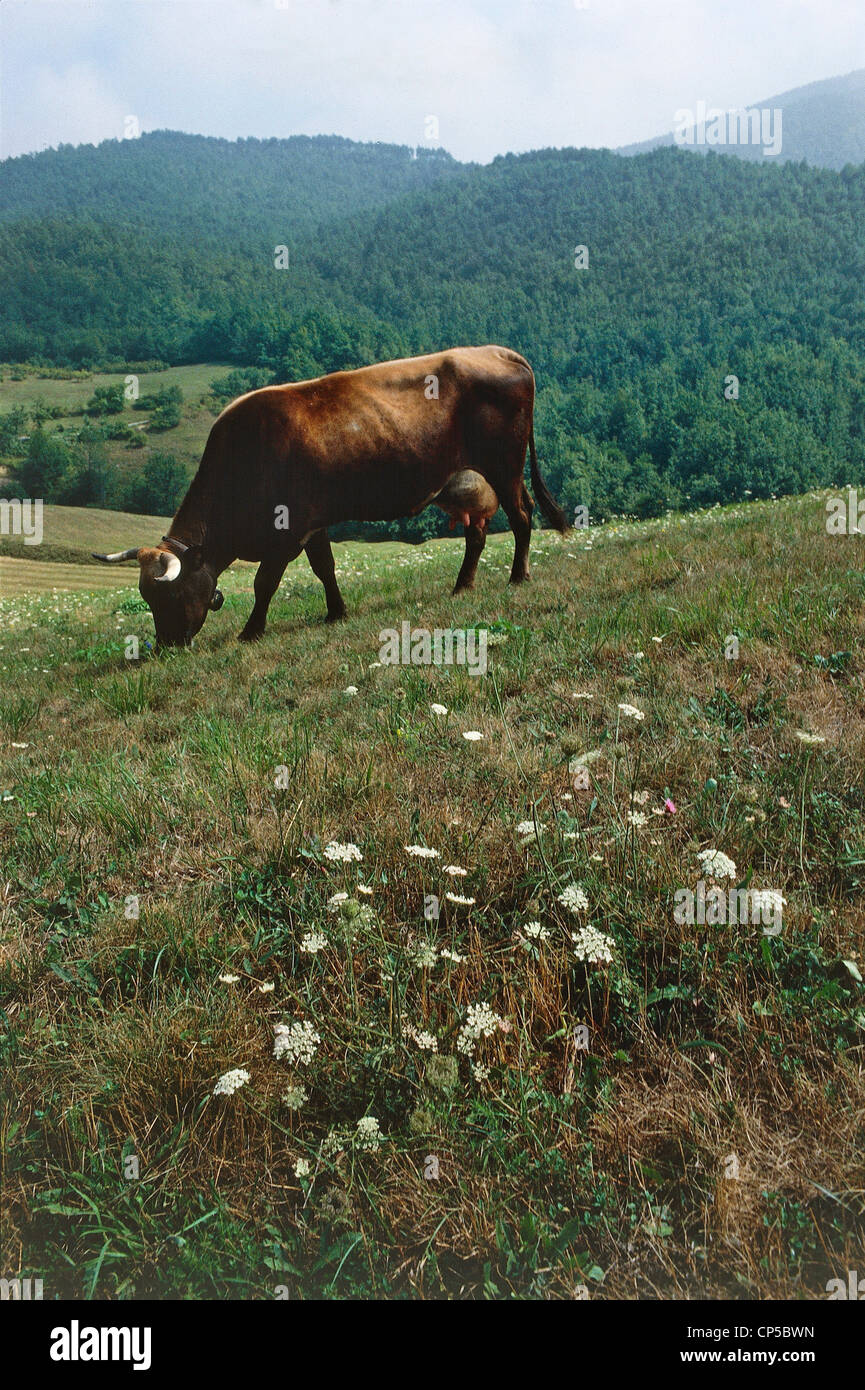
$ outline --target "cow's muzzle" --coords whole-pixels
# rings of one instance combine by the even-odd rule
[[[211,599],[209,606],[211,611],[217,611],[223,606],[224,600],[224,596],[222,592],[219,588],[216,588]]]

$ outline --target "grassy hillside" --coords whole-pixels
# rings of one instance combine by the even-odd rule
[[[70,412],[57,417],[61,423],[69,424],[77,419],[98,387],[123,384],[126,374],[119,372],[83,372],[80,378],[52,377],[47,369],[39,374],[24,369],[13,373],[9,367],[0,367],[0,409],[5,411],[30,405],[36,400],[44,401],[49,407],[59,407]],[[140,395],[147,395],[171,386],[179,386],[187,400],[209,393],[212,382],[227,375],[231,368],[215,363],[198,363],[189,365],[167,366],[163,370],[137,372]],[[143,418],[130,411],[124,418],[134,420]]]
[[[141,466],[152,451],[168,451],[192,477],[197,467],[210,429],[221,406],[210,394],[211,384],[227,375],[230,369],[210,362],[136,373],[141,398],[177,385],[185,397],[178,426],[166,431],[149,430],[153,411],[133,409],[127,401],[122,412],[96,424],[104,436],[101,447],[109,466],[122,476]],[[30,421],[21,427],[31,435],[40,411],[47,409],[52,412],[44,427],[51,434],[59,432],[66,445],[73,446],[83,426],[94,427],[94,421],[83,414],[88,403],[99,388],[124,385],[127,372],[104,372],[82,373],[80,380],[51,377],[45,369],[40,374],[0,367],[0,414],[23,409]],[[14,469],[17,455],[11,453],[0,467],[0,479]],[[127,438],[110,438],[110,430],[120,424],[126,425],[132,434]],[[21,435],[15,450],[19,459],[28,447],[28,435]],[[62,506],[57,513],[82,510]]]
[[[827,536],[822,496],[601,529],[592,540],[535,537],[532,585],[507,588],[508,538],[490,540],[473,596],[449,597],[461,546],[339,547],[338,568],[351,617],[336,629],[324,626],[322,592],[303,562],[290,567],[264,641],[250,649],[233,641],[252,603],[249,572],[227,575],[225,608],[209,619],[193,651],[148,658],[152,623],[134,593],[33,595],[1,602],[0,1052],[5,1073],[3,1242],[54,1296],[122,1297],[350,1296],[625,1297],[825,1298],[826,1280],[857,1266],[863,1243],[863,928],[863,538]],[[783,931],[771,938],[757,925],[680,926],[672,912],[676,890],[694,886],[707,848],[735,860],[737,882],[784,893]],[[492,632],[486,676],[455,668],[378,666],[381,630],[406,622],[425,627],[478,624]],[[275,1025],[309,1025],[305,1047],[274,1057]],[[588,963],[582,931],[589,923],[608,938],[610,962]],[[356,844],[362,859],[342,863],[324,853],[330,841]],[[213,1092],[232,1068],[249,1074],[233,1095]],[[141,638],[142,662],[123,660],[127,635]]]

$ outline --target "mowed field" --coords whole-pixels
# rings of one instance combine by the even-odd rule
[[[828,537],[824,496],[811,496],[572,536],[534,535],[532,584],[509,589],[510,536],[489,541],[474,594],[451,598],[461,543],[336,547],[348,620],[326,627],[323,594],[303,558],[290,567],[259,645],[235,642],[251,606],[251,568],[225,575],[225,608],[210,617],[192,650],[151,656],[152,620],[137,596],[135,567],[114,573],[101,593],[65,587],[87,568],[14,561],[19,594],[0,599],[0,970],[4,1271],[43,1278],[45,1297],[783,1298],[825,1299],[827,1281],[861,1267],[865,1221],[864,775],[865,761],[863,537]],[[707,849],[734,862],[732,885],[783,893],[783,927],[677,921],[674,894],[697,884]],[[382,631],[483,627],[489,632],[488,670],[379,664]],[[116,545],[159,538],[159,518],[141,534],[117,521]],[[69,546],[96,545],[70,516]]]
[[[4,537],[0,551],[0,599],[55,590],[92,590],[122,588],[138,582],[135,567],[102,564],[92,559],[92,552],[115,553],[136,544],[156,544],[170,524],[170,518],[136,515],[99,509],[48,505],[43,507],[43,538],[39,544],[29,544],[22,536]],[[29,527],[34,524],[30,513]]]

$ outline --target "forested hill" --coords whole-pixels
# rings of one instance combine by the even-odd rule
[[[63,152],[63,196],[41,215],[13,216],[14,205],[31,208],[17,168],[0,233],[3,284],[0,359],[92,366],[159,358],[171,362],[228,360],[284,380],[459,343],[503,342],[525,353],[537,368],[538,433],[547,472],[567,506],[590,500],[594,513],[636,511],[787,492],[865,475],[865,168],[825,171],[800,164],[761,166],[666,148],[628,161],[611,152],[564,150],[501,157],[488,166],[459,166],[442,155],[419,158],[384,147],[363,147],[359,158],[379,170],[365,190],[344,174],[340,195],[313,174],[290,235],[276,233],[290,215],[266,216],[274,169],[253,142],[204,142],[222,188],[207,235],[192,228],[213,194],[213,181],[189,188],[189,169],[166,139]],[[320,149],[326,166],[355,159],[350,142],[308,142],[301,148],[312,169]],[[133,178],[117,183],[118,160],[133,162],[142,146],[141,212],[126,203]],[[288,270],[274,267],[274,246],[285,240],[291,252]],[[74,165],[81,154],[82,198],[74,200]],[[104,195],[98,208],[99,160],[105,160]],[[575,266],[575,247],[587,247],[585,269]],[[30,171],[56,166],[36,155]]]
[[[842,76],[812,83],[753,103],[754,107],[769,111],[782,110],[782,143],[778,153],[767,152],[762,142],[738,143],[738,131],[733,131],[734,144],[722,139],[711,146],[715,151],[754,161],[782,162],[804,160],[813,165],[840,170],[848,164],[858,164],[865,160],[865,68]],[[676,142],[671,131],[652,139],[621,148],[618,153],[626,155],[643,153]],[[704,154],[710,148],[697,133],[694,143],[683,148]],[[710,131],[713,143],[717,135],[732,133],[728,124],[726,130]]]
[[[228,238],[230,246],[314,232],[323,221],[377,206],[471,166],[461,166],[443,150],[358,142],[334,136],[228,140],[159,130],[131,140],[108,140],[97,146],[67,146],[0,161],[0,220],[7,223],[23,217],[79,217],[136,231],[143,228],[213,242]]]

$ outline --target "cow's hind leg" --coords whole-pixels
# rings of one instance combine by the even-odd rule
[[[261,637],[265,631],[267,614],[270,603],[278,587],[288,563],[297,557],[302,547],[298,544],[287,551],[283,550],[278,556],[269,557],[260,563],[254,582],[255,602],[252,612],[244,628],[239,635],[240,641],[254,641]]]
[[[529,550],[534,504],[526,489],[521,476],[515,480],[515,485],[500,497],[501,504],[507,516],[515,537],[515,553],[509,582],[515,584],[529,580]]]
[[[336,579],[334,557],[326,528],[314,533],[308,540],[305,547],[308,560],[314,573],[320,580],[324,586],[327,604],[327,622],[334,622],[346,616],[345,605]]]
[[[464,559],[453,592],[454,594],[473,589],[479,560],[485,545],[486,537],[485,529],[471,523],[464,528],[466,546]]]

